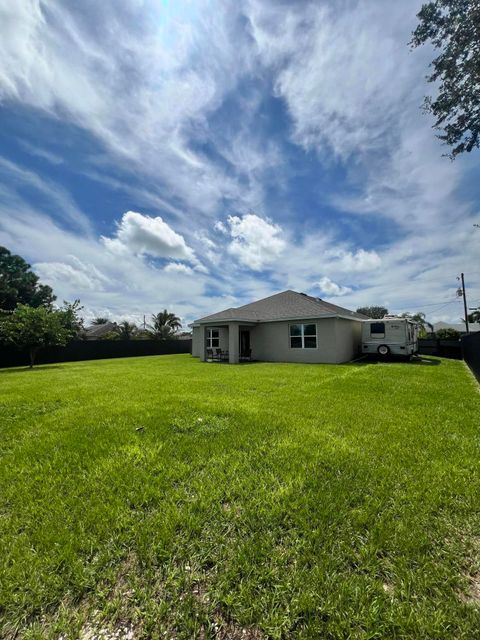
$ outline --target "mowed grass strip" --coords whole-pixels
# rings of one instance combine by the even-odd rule
[[[479,638],[480,622],[478,578],[480,542],[480,393],[462,362],[423,357],[420,363],[363,363],[333,366],[255,363],[235,366],[202,363],[188,356],[165,356],[53,365],[0,371],[0,602],[2,638],[117,637],[152,638]]]

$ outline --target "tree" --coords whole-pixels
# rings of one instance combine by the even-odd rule
[[[434,328],[432,324],[426,321],[426,315],[422,312],[418,312],[414,314],[408,313],[410,312],[406,312],[402,314],[401,313],[401,317],[406,318],[416,323],[420,328],[420,337],[424,337],[428,334],[426,327],[430,328],[430,333],[433,333]]]
[[[106,318],[102,317],[96,317],[98,318],[94,318],[91,322],[92,325],[101,325],[106,324],[110,321]]]
[[[152,316],[152,323],[149,327],[151,336],[155,339],[165,340],[172,337],[175,333],[182,325],[180,319],[174,313],[170,313],[165,309],[164,311]]]
[[[441,53],[432,62],[433,72],[426,77],[428,81],[438,84],[438,94],[436,98],[426,97],[424,101],[424,108],[435,117],[434,128],[441,132],[438,137],[453,149],[449,155],[452,159],[464,151],[469,152],[480,145],[480,7],[478,0],[435,0],[425,3],[417,15],[419,23],[412,35],[411,46],[417,47],[430,41],[436,49],[441,49]]]
[[[120,340],[121,338],[119,333],[117,329],[112,329],[112,330],[108,332],[101,336],[100,340],[109,340],[113,341]]]
[[[388,314],[388,309],[384,307],[380,306],[368,306],[366,307],[362,307],[357,309],[357,313],[359,313],[373,319],[381,319]]]
[[[63,307],[57,310],[61,318],[65,328],[68,330],[72,337],[77,338],[84,329],[83,320],[79,315],[80,311],[84,308],[80,304],[80,300],[76,299],[72,304],[64,300]]]
[[[28,350],[30,358],[30,369],[34,365],[37,353],[41,348],[51,346],[63,346],[76,334],[72,326],[71,310],[62,309],[52,310],[45,307],[32,307],[20,303],[12,313],[3,315],[0,319],[0,339],[6,343],[12,344],[23,350]]]
[[[128,321],[124,321],[119,324],[117,329],[118,333],[119,339],[126,340],[131,340],[137,331],[137,326],[133,323],[129,323]]]
[[[480,307],[476,309],[472,312],[472,313],[468,315],[468,321],[471,323],[480,323]]]
[[[13,311],[18,304],[26,304],[32,307],[38,307],[43,306],[50,309],[55,299],[51,287],[39,284],[39,279],[37,275],[31,271],[31,267],[24,259],[17,255],[12,254],[8,249],[0,246],[0,310],[9,311]]]

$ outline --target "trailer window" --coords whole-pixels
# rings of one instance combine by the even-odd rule
[[[373,337],[385,337],[385,323],[383,322],[377,322],[375,323],[371,323],[370,328],[370,335]]]

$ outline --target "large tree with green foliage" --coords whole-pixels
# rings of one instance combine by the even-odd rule
[[[480,146],[480,4],[478,0],[433,0],[424,4],[418,14],[419,23],[413,34],[411,42],[414,48],[429,42],[441,53],[430,63],[433,71],[426,79],[439,87],[436,98],[426,97],[424,103],[425,109],[435,117],[434,127],[440,132],[438,137],[452,148],[450,155],[451,159],[465,151],[469,152],[474,148]]]
[[[172,338],[178,329],[180,329],[182,325],[180,319],[173,313],[169,312],[165,309],[164,311],[154,315],[152,315],[152,322],[149,326],[149,330],[152,337],[155,339],[166,340],[164,339]]]
[[[17,305],[14,311],[0,316],[0,341],[15,345],[18,349],[28,351],[30,359],[30,368],[34,365],[37,353],[42,348],[50,346],[62,346],[77,335],[80,321],[76,315],[78,308],[78,300],[72,305],[66,304],[64,308],[51,310],[45,307],[33,307],[22,304]]]
[[[359,313],[373,319],[381,319],[388,314],[388,309],[382,306],[369,306],[365,307],[357,308],[357,313]]]
[[[0,247],[0,310],[12,311],[19,304],[26,304],[32,307],[38,307],[42,306],[50,308],[55,299],[52,289],[48,286],[39,284],[39,278],[31,269],[31,267],[24,259],[17,255],[12,254],[9,250],[4,247]]]

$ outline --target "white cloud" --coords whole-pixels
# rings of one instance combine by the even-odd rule
[[[346,272],[361,272],[370,271],[377,268],[381,265],[381,259],[375,250],[367,251],[363,249],[359,249],[354,252],[338,249],[334,249],[327,252],[327,259],[332,258],[333,263],[332,268],[339,271]]]
[[[282,231],[281,227],[270,220],[262,218],[254,214],[246,214],[242,216],[229,216],[227,220],[228,232],[232,239],[228,247],[229,253],[234,256],[244,265],[253,270],[258,271],[268,267],[283,251],[285,247],[285,240],[281,237]]]
[[[333,296],[343,296],[351,292],[352,290],[351,288],[340,285],[334,282],[325,276],[320,280],[317,284],[321,291],[328,295]]]
[[[44,283],[51,285],[55,290],[61,285],[68,283],[69,286],[77,290],[79,296],[85,291],[104,291],[104,285],[107,280],[93,265],[88,266],[83,264],[74,256],[70,256],[74,265],[63,262],[38,262],[33,265],[33,269]]]
[[[192,275],[195,271],[190,267],[181,263],[172,262],[166,265],[164,269],[165,272],[168,273],[184,275]]]
[[[221,221],[216,221],[214,225],[214,229],[217,231],[226,235],[228,234],[228,229],[226,225]]]
[[[133,253],[144,254],[162,258],[173,258],[190,261],[195,261],[195,255],[193,251],[186,243],[184,237],[175,232],[161,217],[151,217],[137,212],[129,211],[124,213],[118,227],[114,238],[103,237],[102,239],[106,247],[114,253],[121,254],[129,251]]]

